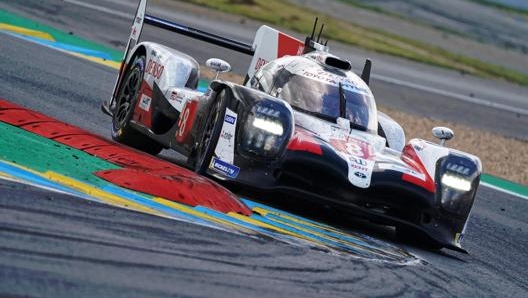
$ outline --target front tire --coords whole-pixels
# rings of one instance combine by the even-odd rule
[[[156,143],[151,139],[130,127],[130,121],[133,117],[134,109],[140,93],[141,84],[142,85],[146,59],[144,55],[136,57],[134,61],[124,74],[124,78],[119,87],[116,100],[116,107],[113,113],[112,122],[112,137],[115,141],[154,155],[158,154],[163,148],[160,144]]]
[[[210,164],[214,154],[214,151],[218,142],[226,112],[227,100],[225,97],[225,92],[221,92],[213,104],[209,107],[203,130],[201,137],[190,158],[190,165],[194,170],[196,172],[200,174],[205,174]]]

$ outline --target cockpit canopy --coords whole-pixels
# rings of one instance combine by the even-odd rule
[[[295,109],[329,121],[335,122],[339,116],[350,120],[352,128],[377,133],[377,114],[375,101],[369,88],[360,78],[350,71],[346,71],[327,66],[312,59],[299,56],[278,59],[269,63],[256,73],[251,82],[252,86],[286,101]]]

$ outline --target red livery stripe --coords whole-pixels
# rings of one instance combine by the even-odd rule
[[[306,132],[301,130],[297,129],[292,139],[288,145],[287,149],[294,151],[304,151],[319,155],[322,155],[322,149],[318,141],[316,140]]]
[[[405,173],[402,176],[402,180],[415,184],[424,188],[430,192],[435,193],[436,189],[434,181],[430,176],[424,166],[419,157],[415,151],[412,145],[408,144],[403,148],[402,160],[407,164],[414,168],[417,171],[425,175],[425,180],[420,179],[412,175]]]

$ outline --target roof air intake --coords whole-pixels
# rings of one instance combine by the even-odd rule
[[[349,61],[340,59],[335,57],[329,56],[325,58],[325,64],[339,69],[346,70],[350,70],[353,68],[352,67]]]

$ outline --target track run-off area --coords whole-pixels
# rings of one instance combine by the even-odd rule
[[[307,290],[306,296],[319,296],[326,292],[338,296],[349,294],[360,285],[358,292],[364,296],[403,295],[427,297],[471,294],[478,274],[491,274],[484,269],[468,277],[450,276],[448,267],[435,268],[437,258],[444,259],[462,273],[467,262],[480,263],[469,257],[450,252],[446,254],[409,248],[384,237],[369,236],[365,233],[337,227],[244,198],[237,198],[245,205],[239,206],[213,182],[165,161],[125,147],[73,125],[68,124],[27,107],[11,102],[10,98],[0,98],[0,184],[6,183],[3,189],[26,189],[18,184],[39,188],[50,197],[57,197],[55,204],[64,200],[63,196],[74,197],[84,204],[97,202],[144,213],[147,220],[153,216],[195,226],[193,233],[205,228],[211,237],[226,233],[232,235],[219,238],[236,239],[240,236],[260,242],[281,243],[292,247],[292,256],[298,249],[306,266],[286,269],[289,273],[270,271],[264,275],[283,277],[287,275],[290,279],[264,278],[267,289],[278,283],[278,288],[269,290],[273,296],[301,295]],[[61,51],[114,69],[118,69],[122,53],[0,10],[0,30],[9,35]],[[238,288],[227,282],[209,278],[201,270],[203,289],[192,283],[192,277],[177,282],[173,293],[165,286],[147,286],[144,292],[138,291],[135,295],[158,296],[177,293],[188,296],[226,296],[241,297],[263,287],[242,283]],[[483,174],[481,185],[488,189],[482,197],[484,201],[494,198],[496,193],[512,196],[507,200],[528,199],[528,189],[524,186]],[[527,286],[522,277],[506,273],[508,294],[526,294]],[[73,281],[71,286],[60,284],[56,290],[45,288],[44,296],[54,295],[80,289],[81,297],[93,292],[93,288],[75,285]],[[208,186],[228,202],[218,205],[216,199],[204,194],[192,193],[193,187],[200,183]],[[17,282],[0,281],[0,294],[25,294],[15,289]],[[110,289],[101,288],[101,293],[116,296],[135,296],[126,291],[117,294],[127,284]],[[22,254],[22,250],[3,243],[0,247],[11,257]],[[284,261],[283,267],[268,260],[266,265],[279,271],[292,265],[290,260]],[[0,277],[17,277],[18,271],[8,265]],[[0,234],[21,232],[12,226],[1,224]],[[48,262],[40,258],[57,256],[40,252],[39,257],[24,256],[36,262]],[[368,289],[367,283],[380,287],[386,281],[387,289]],[[356,271],[348,276],[339,271],[341,267]],[[508,261],[496,267],[515,265],[515,261]],[[234,270],[233,275],[242,281],[243,274]],[[324,264],[333,268],[326,279],[324,275],[327,269]],[[413,281],[422,271],[427,276]],[[264,264],[255,263],[256,273]],[[295,285],[289,290],[284,290],[290,282]],[[3,210],[11,210],[2,200]],[[215,276],[231,272],[219,270]],[[494,278],[486,275],[481,283]],[[181,289],[182,284],[190,284],[188,289]],[[318,278],[302,275],[314,273]],[[161,271],[170,270],[159,264]],[[197,259],[195,254],[189,253],[191,259]],[[5,212],[7,217],[17,213]],[[519,227],[520,235],[527,234]],[[504,235],[497,235],[495,239],[502,239]],[[329,260],[337,260],[335,266]],[[252,276],[254,282],[260,277]]]

